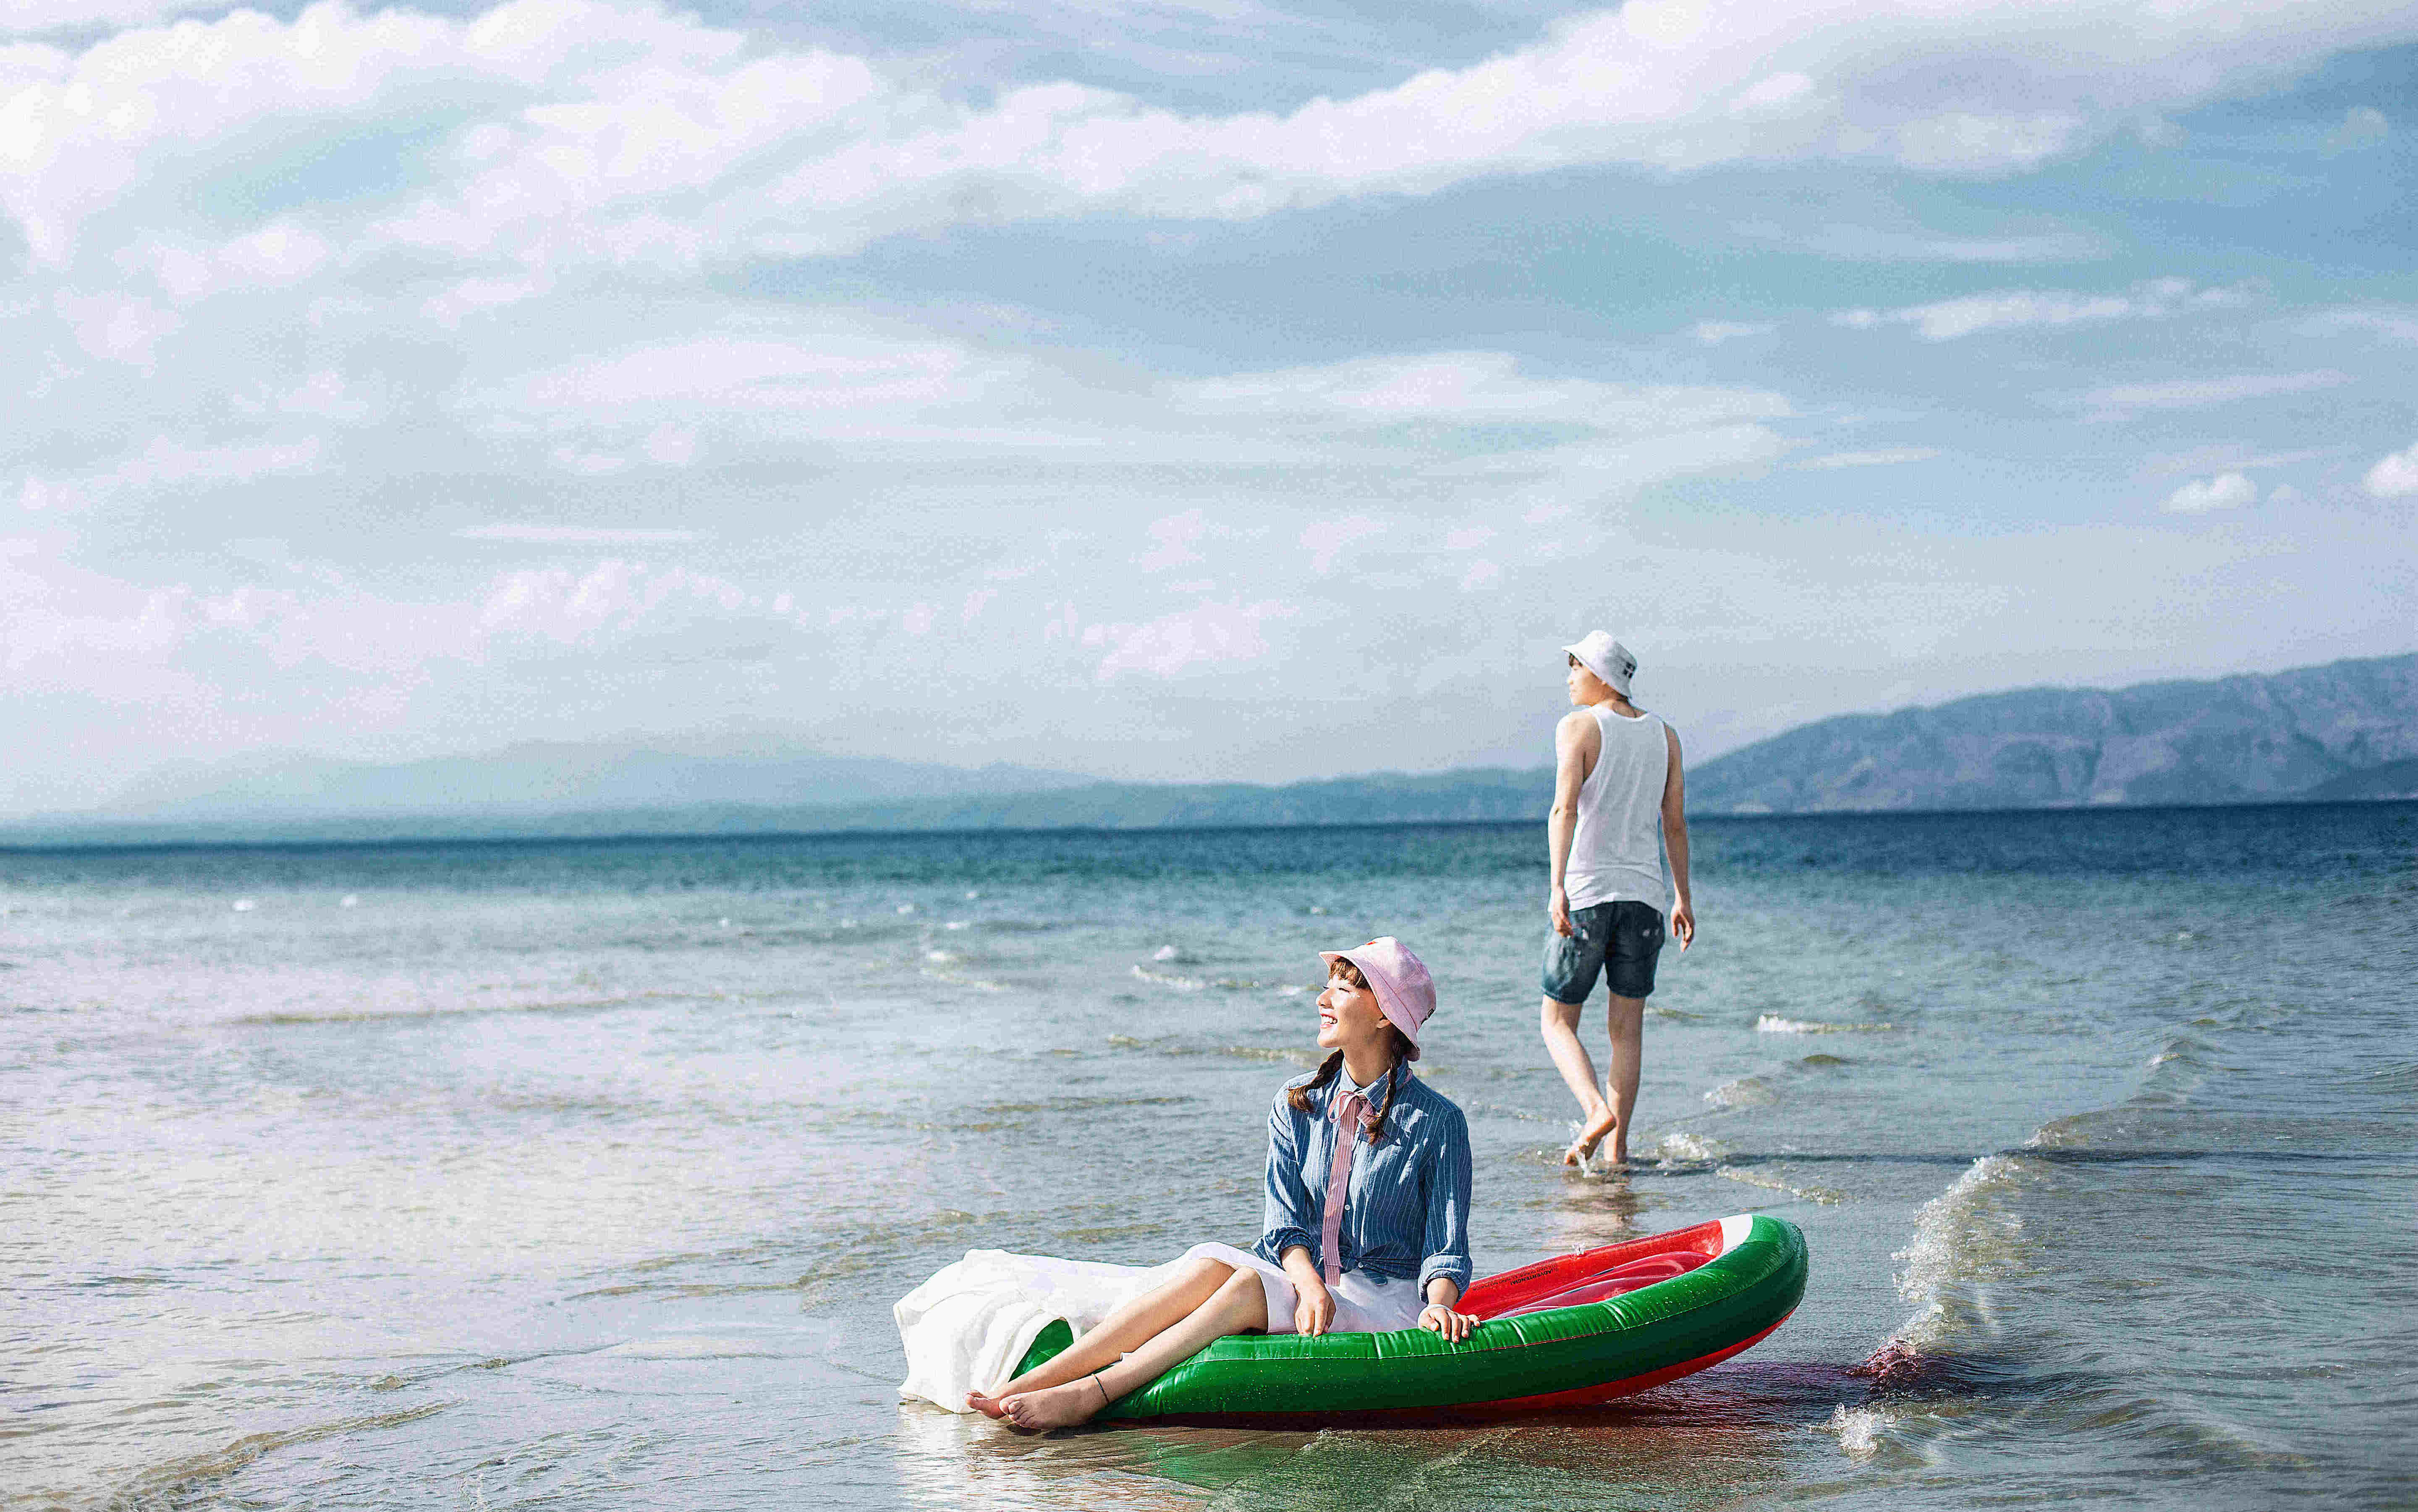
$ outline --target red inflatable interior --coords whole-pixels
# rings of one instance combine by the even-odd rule
[[[1602,1301],[1688,1273],[1721,1253],[1722,1226],[1717,1221],[1682,1230],[1550,1260],[1476,1282],[1462,1301],[1462,1308],[1484,1321]]]

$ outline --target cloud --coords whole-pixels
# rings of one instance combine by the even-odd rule
[[[1481,525],[1450,530],[1446,537],[1445,544],[1446,549],[1455,551],[1472,549],[1483,545],[1493,538],[1496,533],[1492,527]]]
[[[1149,530],[1155,542],[1154,548],[1139,559],[1143,571],[1154,572],[1200,561],[1203,558],[1192,548],[1205,534],[1202,511],[1196,509],[1152,522]]]
[[[1706,345],[1717,345],[1728,341],[1769,334],[1777,328],[1773,324],[1765,323],[1706,320],[1697,322],[1688,332],[1697,342]]]
[[[1084,633],[1084,645],[1113,647],[1096,667],[1096,680],[1106,683],[1129,671],[1168,679],[1189,667],[1252,661],[1269,653],[1260,627],[1265,620],[1290,617],[1295,610],[1273,600],[1245,604],[1237,600],[1203,604],[1136,625],[1092,625]]]
[[[1538,377],[1523,372],[1518,358],[1504,352],[1463,351],[1366,358],[1315,367],[1241,374],[1170,385],[1170,397],[1181,407],[1210,414],[1261,415],[1366,425],[1418,423],[1498,426],[1509,423],[1561,424],[1627,435],[1664,433],[1739,421],[1785,418],[1794,412],[1785,398],[1767,391],[1702,386],[1617,384],[1590,379]]]
[[[2257,487],[2242,473],[2232,472],[2207,479],[2189,481],[2175,490],[2163,506],[2165,512],[2193,514],[2243,507],[2257,500]]]
[[[1905,464],[1927,460],[1939,454],[1934,448],[1900,448],[1860,451],[1837,452],[1812,457],[1795,465],[1800,469],[1818,470]]]
[[[459,529],[452,533],[459,539],[534,544],[674,544],[693,542],[700,539],[697,532],[686,529],[645,527],[597,527],[547,526],[529,524],[495,524]]]
[[[1383,532],[1387,528],[1385,523],[1364,515],[1357,515],[1343,519],[1314,523],[1301,532],[1300,544],[1312,552],[1312,571],[1322,576],[1329,572],[1338,554],[1354,542]]]
[[[2365,474],[2363,481],[2367,493],[2378,498],[2395,498],[2418,495],[2418,443],[2413,443],[2409,449],[2383,456]]]
[[[73,328],[78,344],[92,356],[149,370],[156,368],[157,344],[184,326],[184,318],[140,297],[126,297],[113,294],[84,295],[63,291],[54,298],[57,313]]]
[[[1855,328],[1873,328],[1886,325],[1911,325],[1924,342],[1946,342],[1989,331],[2032,328],[2063,328],[2140,318],[2165,318],[2188,312],[2238,306],[2247,301],[2250,292],[2242,286],[2203,287],[2181,278],[2165,278],[2140,283],[2124,293],[2089,295],[2060,291],[2014,290],[1977,295],[1884,312],[1859,308],[1832,315],[1833,324]]]
[[[2352,381],[2349,374],[2333,369],[2289,374],[2242,374],[2220,378],[2113,386],[2089,391],[2083,398],[2095,420],[2121,419],[2141,410],[2169,411],[2202,408],[2334,387]]]
[[[2063,230],[1994,237],[1959,237],[1849,224],[1831,224],[1811,232],[1770,221],[1737,225],[1737,233],[1755,241],[1841,260],[2011,264],[2087,261],[2105,256],[2110,249],[2096,237]]]
[[[531,569],[503,573],[495,580],[476,613],[480,630],[542,637],[568,646],[593,646],[603,638],[644,629],[661,630],[667,621],[687,620],[700,614],[729,616],[757,606],[754,596],[732,581],[679,569],[659,572],[640,562],[610,557],[577,574],[566,568]],[[769,605],[760,611],[771,619]]]
[[[1462,591],[1470,592],[1495,586],[1501,577],[1500,567],[1491,560],[1479,560],[1472,565],[1462,576],[1459,585]]]
[[[1946,174],[2005,173],[2079,150],[2134,121],[2296,74],[2335,53],[2418,38],[2418,18],[2395,0],[2347,0],[2323,8],[2208,0],[2086,0],[2049,9],[2018,0],[1944,8],[1916,0],[1862,0],[1814,10],[1738,0],[1645,0],[1562,19],[1535,42],[1462,68],[1426,69],[1384,88],[1272,112],[1188,115],[1127,94],[1072,82],[1025,83],[980,99],[859,56],[765,46],[650,4],[517,0],[460,19],[321,2],[284,21],[246,9],[177,27],[125,31],[77,52],[38,48],[6,73],[0,199],[41,265],[62,266],[97,222],[162,230],[135,190],[166,209],[194,174],[242,176],[268,132],[283,140],[380,139],[440,91],[488,102],[429,160],[436,179],[357,211],[351,256],[382,245],[482,267],[428,307],[432,319],[458,322],[574,264],[690,269],[711,261],[849,252],[885,237],[957,225],[1088,216],[1237,220],[1361,195],[1428,193],[1477,178],[1588,166],[1684,174],[1727,164],[1834,160]]]
[[[2380,144],[2391,134],[2390,123],[2382,112],[2371,106],[2351,107],[2329,140],[2329,145],[2337,150],[2357,150]]]

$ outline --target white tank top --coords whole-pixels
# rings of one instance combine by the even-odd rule
[[[1577,817],[1564,881],[1569,904],[1573,909],[1618,900],[1640,900],[1667,916],[1672,903],[1664,871],[1660,812],[1670,758],[1664,722],[1648,712],[1631,720],[1599,706],[1592,708],[1600,734],[1600,752],[1579,794]]]

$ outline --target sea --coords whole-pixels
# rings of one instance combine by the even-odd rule
[[[1703,819],[1693,825],[1699,940],[1661,962],[1630,1169],[1563,1168],[1576,1112],[1537,1035],[1547,873],[1539,825],[0,850],[0,1504],[11,1508],[1477,1508],[2412,1506],[2418,1491],[2418,804]],[[1442,999],[1419,1072],[1467,1111],[1476,1145],[1474,1241],[1479,1273],[1745,1212],[1783,1215],[1809,1236],[1811,1285],[1788,1323],[1748,1353],[1687,1381],[1591,1411],[1370,1428],[1108,1426],[1036,1438],[901,1399],[893,1301],[974,1247],[1154,1264],[1201,1240],[1252,1241],[1270,1099],[1313,1062],[1317,950],[1400,935],[1432,966]],[[1583,1027],[1601,1059],[1601,998]]]

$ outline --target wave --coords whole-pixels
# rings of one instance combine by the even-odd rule
[[[1770,1082],[1760,1077],[1745,1075],[1709,1090],[1704,1095],[1705,1101],[1718,1107],[1742,1107],[1768,1106],[1778,1101],[1778,1093]]]
[[[1891,1256],[1904,1266],[1897,1277],[1898,1291],[1917,1310],[1866,1365],[1866,1373],[1886,1377],[1939,1344],[1983,1305],[1970,1291],[1972,1284],[2004,1275],[2021,1241],[2022,1221],[2007,1204],[2028,1172],[2025,1161],[2005,1153],[1979,1157],[1947,1190],[1921,1208],[1907,1246]]]
[[[1788,1034],[1894,1031],[1902,1026],[1888,1022],[1836,1023],[1793,1019],[1776,1014],[1767,1014],[1760,1016],[1754,1027],[1756,1032]]]

